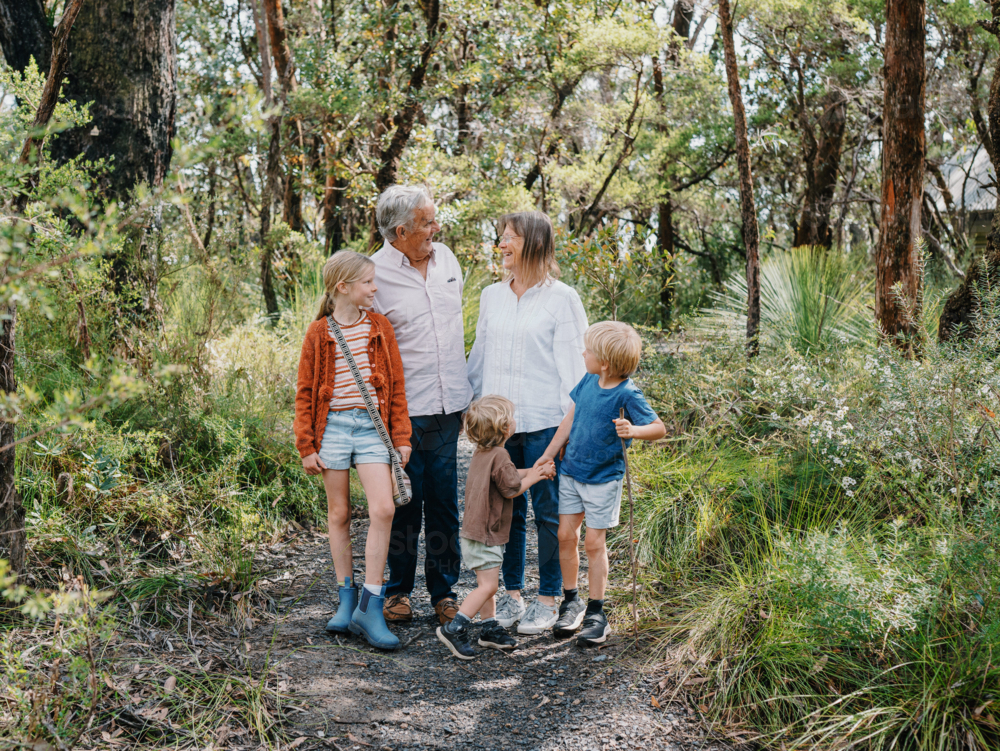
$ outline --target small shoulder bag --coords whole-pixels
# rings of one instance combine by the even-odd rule
[[[367,410],[375,426],[376,430],[388,451],[391,464],[391,470],[393,498],[394,506],[399,507],[405,505],[410,502],[412,494],[411,485],[408,477],[400,464],[399,455],[392,444],[390,437],[365,383],[355,360],[350,350],[342,331],[332,315],[328,315],[327,319],[330,331],[334,336],[353,375],[356,384],[365,402]]]

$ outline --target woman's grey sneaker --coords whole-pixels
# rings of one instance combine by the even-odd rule
[[[457,627],[453,633],[445,626],[439,626],[436,630],[436,634],[438,638],[452,653],[456,657],[463,660],[470,660],[475,658],[477,654],[470,643],[470,632],[468,627]]]
[[[478,642],[480,646],[502,650],[512,650],[517,648],[517,640],[510,636],[506,629],[494,620],[482,626]]]
[[[606,617],[603,612],[597,612],[593,613],[587,613],[583,621],[583,626],[577,637],[577,643],[582,646],[587,646],[599,644],[605,642],[610,631],[610,628]]]
[[[510,627],[522,617],[526,611],[526,607],[522,600],[518,600],[505,593],[497,603],[495,616],[498,623],[505,628]]]
[[[564,600],[559,609],[558,619],[553,627],[553,633],[556,638],[566,638],[570,636],[579,629],[584,619],[586,609],[586,605],[582,598],[578,597],[572,600]]]
[[[519,634],[531,635],[540,633],[552,627],[558,619],[558,611],[555,606],[547,606],[536,600],[528,608],[520,620],[517,630]]]

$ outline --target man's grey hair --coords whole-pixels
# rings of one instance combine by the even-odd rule
[[[426,205],[432,205],[433,201],[427,188],[421,185],[393,185],[386,189],[379,197],[376,210],[376,220],[380,233],[384,239],[391,243],[398,239],[397,229],[401,226],[411,229],[416,211]]]

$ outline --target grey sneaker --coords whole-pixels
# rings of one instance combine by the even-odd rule
[[[497,603],[495,616],[498,623],[505,628],[508,628],[521,619],[527,610],[523,600],[517,600],[505,592]]]
[[[558,609],[554,606],[547,606],[536,600],[527,609],[521,619],[517,630],[519,634],[531,635],[540,633],[552,627],[558,621]]]
[[[559,609],[559,617],[553,627],[553,633],[556,638],[565,638],[570,636],[582,625],[586,610],[586,604],[582,598],[578,597],[569,601],[564,600]]]

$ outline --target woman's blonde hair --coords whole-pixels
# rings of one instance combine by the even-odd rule
[[[584,341],[588,350],[600,361],[607,362],[612,376],[628,377],[638,368],[642,351],[642,342],[638,333],[628,324],[615,321],[603,321],[591,325],[585,332]]]
[[[503,444],[507,438],[507,432],[514,418],[514,404],[507,398],[496,395],[487,395],[473,402],[469,407],[465,415],[465,430],[470,440],[480,449],[486,450]]]
[[[336,304],[336,287],[342,282],[349,285],[363,279],[374,263],[369,257],[347,249],[335,252],[325,264],[322,271],[325,289],[325,293],[321,299],[319,309],[315,320],[320,320],[332,314]]]
[[[559,278],[559,269],[555,259],[554,230],[550,219],[545,213],[537,211],[530,211],[506,214],[500,218],[498,225],[501,237],[509,227],[523,239],[523,243],[520,260],[520,270],[521,282],[527,287],[532,287],[549,278]]]

